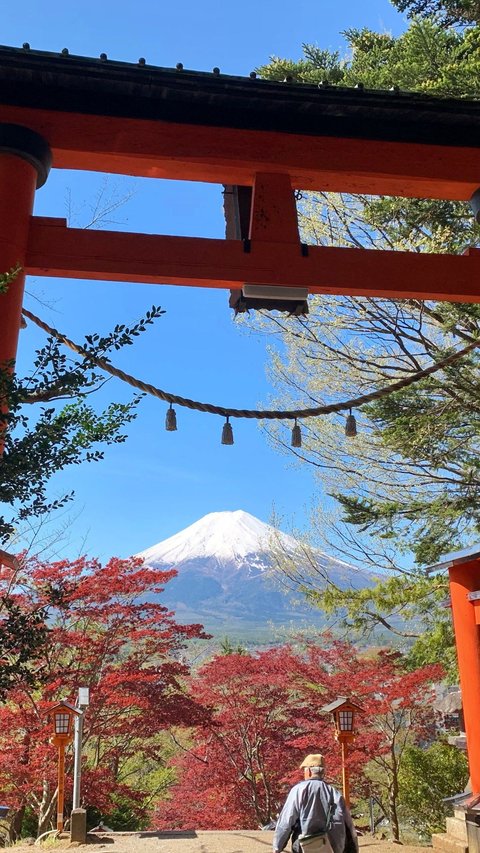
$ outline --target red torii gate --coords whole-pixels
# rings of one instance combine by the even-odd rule
[[[316,190],[458,200],[469,200],[480,186],[480,101],[438,99],[397,92],[376,92],[325,86],[318,87],[223,76],[216,69],[210,74],[154,68],[141,59],[137,65],[109,61],[104,54],[98,60],[32,51],[25,44],[23,49],[0,47],[0,273],[19,265],[21,272],[0,299],[0,364],[15,359],[25,274],[104,280],[180,284],[238,289],[245,283],[306,288],[308,292],[480,302],[480,251],[473,249],[463,256],[423,254],[301,245],[293,189]],[[248,229],[238,226],[235,239],[218,240],[69,229],[63,219],[32,217],[35,189],[45,181],[50,167],[89,170],[146,177],[201,181],[252,188]],[[460,621],[456,628],[473,792],[480,793],[480,630],[467,594],[480,589],[480,562],[476,560],[456,570],[452,596]]]

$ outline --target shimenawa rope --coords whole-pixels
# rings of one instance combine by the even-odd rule
[[[225,417],[239,418],[283,420],[302,419],[358,408],[371,401],[382,398],[411,385],[439,371],[461,359],[480,346],[480,339],[471,342],[467,346],[432,365],[409,376],[367,394],[345,401],[301,409],[289,410],[253,410],[224,407],[185,398],[162,390],[133,376],[114,366],[104,359],[93,357],[86,349],[70,340],[67,336],[50,326],[24,307],[22,313],[37,326],[82,357],[92,362],[101,369],[141,391],[171,404]]]

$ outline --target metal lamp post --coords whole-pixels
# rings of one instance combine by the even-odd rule
[[[320,709],[326,713],[331,713],[335,724],[335,737],[341,746],[343,793],[346,804],[350,808],[350,785],[348,765],[348,745],[354,740],[355,734],[355,730],[354,725],[356,712],[362,710],[360,706],[352,702],[345,697],[339,697],[338,699]]]
[[[51,739],[51,743],[58,748],[58,783],[57,806],[57,831],[62,833],[64,826],[64,813],[63,815],[64,801],[65,765],[65,748],[71,741],[73,737],[73,719],[82,712],[67,702],[62,701],[49,709],[48,716],[53,717],[54,734]]]
[[[79,809],[81,800],[81,760],[82,746],[83,726],[84,712],[89,704],[89,687],[81,687],[78,689],[77,710],[81,712],[75,718],[74,745],[74,771],[73,794],[73,810]]]

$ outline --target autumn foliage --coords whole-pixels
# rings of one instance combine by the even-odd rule
[[[171,792],[171,800],[160,804],[154,817],[154,827],[161,829],[184,828],[215,829],[257,828],[275,819],[290,786],[301,778],[298,768],[305,753],[322,751],[325,756],[329,780],[340,783],[340,749],[334,738],[331,719],[320,711],[323,705],[342,695],[354,698],[363,708],[349,764],[357,795],[373,789],[382,800],[394,826],[398,793],[398,770],[404,746],[427,736],[433,720],[425,700],[430,680],[441,676],[440,667],[426,667],[413,673],[404,673],[398,653],[384,653],[367,658],[357,653],[351,645],[326,640],[322,645],[310,644],[300,653],[287,648],[273,648],[258,655],[232,654],[217,657],[205,665],[191,682],[190,695],[213,713],[196,728],[193,748],[176,761],[178,782]]]
[[[85,719],[84,740],[85,763],[82,788],[84,801],[106,815],[123,796],[140,819],[145,813],[145,792],[139,784],[137,767],[162,765],[163,755],[159,733],[173,726],[191,726],[203,720],[204,710],[181,686],[189,669],[180,661],[182,649],[189,638],[203,636],[199,625],[181,626],[159,600],[163,587],[175,573],[144,567],[140,559],[111,559],[104,565],[97,560],[81,558],[73,562],[64,561],[48,564],[33,560],[27,563],[18,579],[13,594],[16,602],[26,613],[45,606],[47,610],[48,643],[40,646],[34,664],[37,686],[19,680],[9,692],[7,702],[0,706],[0,788],[2,798],[21,817],[26,807],[38,816],[39,832],[49,827],[55,811],[56,779],[56,752],[49,742],[52,727],[45,715],[48,708],[61,697],[75,703],[77,687],[90,686],[91,704]],[[71,766],[67,766],[67,777],[71,778]]]
[[[324,637],[298,648],[276,647],[257,654],[229,653],[213,657],[191,677],[181,655],[187,640],[204,636],[199,625],[181,626],[160,602],[163,587],[175,573],[146,568],[139,559],[112,559],[107,563],[84,559],[47,564],[31,559],[14,580],[0,578],[9,588],[9,598],[21,612],[46,614],[42,637],[31,663],[34,678],[23,679],[21,669],[0,709],[0,790],[3,798],[15,811],[17,829],[26,813],[36,815],[39,833],[51,826],[56,804],[56,752],[49,742],[51,724],[45,716],[50,706],[61,698],[74,702],[78,686],[90,686],[91,704],[85,719],[82,800],[97,813],[128,812],[137,825],[148,825],[154,802],[157,806],[150,824],[159,829],[254,829],[275,819],[290,786],[300,778],[298,768],[305,753],[321,751],[325,756],[329,780],[340,783],[340,752],[330,719],[320,709],[339,696],[348,696],[362,706],[356,739],[349,760],[354,797],[374,793],[391,823],[394,837],[398,836],[399,775],[405,747],[432,741],[432,717],[428,701],[430,682],[441,677],[440,667],[431,666],[406,673],[401,655],[393,652],[366,655],[347,644]],[[162,785],[151,784],[173,755]],[[165,786],[173,777],[176,781],[165,800]],[[67,765],[67,779],[71,779],[71,753]]]

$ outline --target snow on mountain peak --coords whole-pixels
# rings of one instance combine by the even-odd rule
[[[210,513],[178,533],[145,550],[139,554],[147,564],[167,564],[174,566],[179,563],[197,559],[214,557],[221,562],[243,563],[247,555],[266,553],[271,550],[273,542],[278,542],[290,552],[295,550],[296,544],[294,538],[279,531],[271,525],[266,524],[247,512],[241,510]]]

